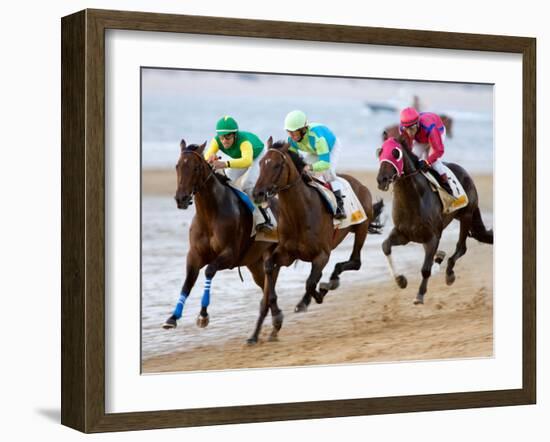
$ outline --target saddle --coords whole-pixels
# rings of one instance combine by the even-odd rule
[[[429,181],[433,191],[438,193],[443,206],[443,213],[448,214],[452,213],[468,205],[469,201],[466,193],[462,185],[450,168],[445,165],[443,165],[448,178],[448,182],[453,192],[452,196],[442,188],[438,178],[434,177],[435,173],[423,172],[422,173]]]
[[[341,177],[337,177],[343,188],[342,194],[344,202],[344,208],[347,215],[345,219],[341,220],[334,219],[334,224],[337,229],[342,229],[354,224],[358,224],[367,220],[366,214],[360,202],[348,181]],[[317,179],[309,176],[310,180],[305,183],[315,189],[321,196],[326,208],[333,217],[336,212],[337,208],[337,202],[332,189],[329,184]]]

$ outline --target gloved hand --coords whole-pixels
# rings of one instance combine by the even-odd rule
[[[429,163],[426,161],[421,159],[421,160],[418,161],[418,168],[424,172],[427,172],[429,169]]]

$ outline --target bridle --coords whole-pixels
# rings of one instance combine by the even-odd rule
[[[403,180],[414,176],[421,172],[421,169],[417,168],[413,171],[412,172],[399,174],[399,173],[395,165],[391,162],[387,160],[382,160],[380,161],[387,162],[393,166],[396,172],[392,177],[389,182],[389,184],[393,184],[395,182],[399,180]],[[407,149],[405,147],[401,147],[402,151],[403,150]],[[401,154],[404,156],[407,154],[403,153]]]
[[[285,191],[295,186],[301,180],[301,176],[302,175],[298,174],[297,178],[293,181],[282,186],[278,187],[274,185],[271,190],[267,192],[268,199],[283,191]],[[285,165],[286,165],[290,170],[292,166],[289,162],[287,155],[281,151],[276,149],[270,149],[269,152],[275,152],[281,156]],[[278,182],[283,172],[282,166],[274,182]]]
[[[209,166],[210,171],[208,175],[204,181],[203,181],[198,185],[193,187],[191,192],[190,197],[192,197],[202,189],[206,184],[213,176],[215,172],[215,170],[207,164],[208,168]],[[198,153],[192,150],[182,150],[181,154],[193,154],[197,156],[201,161],[201,163],[206,160]]]

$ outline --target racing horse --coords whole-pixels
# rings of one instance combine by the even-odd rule
[[[175,197],[178,209],[187,209],[194,198],[196,212],[189,230],[189,241],[190,245],[186,261],[186,275],[179,299],[172,314],[163,325],[164,330],[177,327],[177,320],[181,318],[185,302],[193,287],[201,269],[205,266],[206,281],[197,323],[198,327],[207,327],[209,320],[207,309],[210,301],[210,286],[213,278],[218,271],[246,265],[251,273],[255,283],[263,290],[264,284],[264,262],[271,253],[274,247],[273,243],[255,240],[251,235],[252,223],[252,215],[244,203],[229,186],[225,184],[228,179],[215,172],[204,158],[203,154],[206,143],[199,146],[195,144],[187,146],[185,140],[180,142],[181,152],[176,168],[177,174],[177,189]],[[281,310],[272,308],[273,329],[270,338],[274,340],[282,325],[283,317]],[[275,215],[277,207],[274,203],[272,209]],[[257,341],[257,335],[252,341]]]
[[[264,289],[264,308],[258,321],[259,327],[267,313],[267,305],[276,304],[275,284],[281,266],[289,266],[297,259],[311,263],[311,271],[306,283],[306,292],[295,308],[295,312],[305,312],[313,297],[319,305],[328,291],[339,287],[339,277],[342,272],[350,270],[359,270],[361,266],[361,251],[368,233],[378,233],[381,228],[377,221],[383,207],[382,200],[373,205],[370,191],[356,179],[348,175],[340,175],[349,182],[362,205],[368,219],[364,222],[342,229],[334,230],[333,215],[327,210],[318,191],[305,183],[312,178],[303,174],[304,160],[297,154],[289,150],[289,143],[282,141],[275,142],[271,137],[267,142],[268,150],[260,162],[260,175],[256,183],[253,194],[256,204],[261,204],[278,194],[279,206],[278,231],[279,243],[265,264],[266,282]],[[352,253],[348,261],[337,263],[327,284],[322,284],[318,292],[317,287],[332,250],[351,232],[355,233]]]
[[[460,223],[460,232],[455,252],[448,260],[446,271],[446,285],[454,284],[455,278],[454,268],[457,260],[466,253],[466,239],[470,236],[483,243],[493,244],[493,231],[486,229],[482,219],[478,203],[478,194],[473,180],[463,168],[456,164],[445,163],[452,171],[463,186],[469,201],[467,206],[449,214],[442,213],[442,204],[437,192],[433,191],[427,178],[422,174],[417,166],[419,158],[410,150],[405,137],[394,138],[390,137],[383,144],[377,153],[380,162],[377,178],[378,188],[383,191],[387,191],[393,182],[393,208],[392,217],[395,226],[381,246],[387,259],[391,274],[400,288],[407,287],[407,281],[404,275],[396,275],[391,254],[392,247],[414,242],[423,244],[425,252],[424,262],[422,266],[422,282],[413,304],[423,304],[434,259],[438,262],[443,261],[441,255],[437,260],[436,253],[443,230],[456,218]]]

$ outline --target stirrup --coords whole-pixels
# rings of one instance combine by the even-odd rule
[[[265,223],[263,223],[255,226],[257,227],[255,227],[256,232],[261,233],[268,234],[273,232],[273,225]]]
[[[343,208],[339,208],[338,206],[334,215],[334,218],[340,220],[346,219],[347,216]]]
[[[453,193],[452,189],[448,182],[446,183],[444,183],[440,182],[441,187],[452,197],[455,198],[454,194]]]
[[[257,224],[255,227],[255,228],[257,232],[268,233],[272,232],[274,229],[274,225],[270,222],[263,222],[265,223]]]

